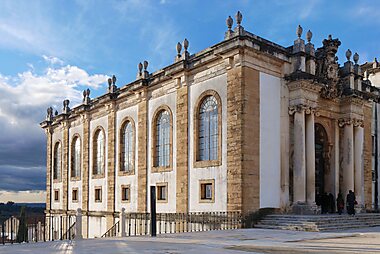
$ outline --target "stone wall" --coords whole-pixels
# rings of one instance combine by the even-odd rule
[[[364,198],[365,206],[368,210],[372,208],[372,137],[371,133],[372,133],[371,129],[372,125],[372,104],[368,103],[364,105],[364,149],[363,157],[364,165]]]
[[[147,193],[147,139],[148,135],[147,128],[148,128],[147,123],[147,113],[148,107],[146,97],[145,99],[145,95],[141,102],[138,105],[138,126],[139,130],[138,135],[138,166],[137,170],[138,184],[137,189],[138,187],[138,196],[137,194],[138,199],[137,212],[147,212],[147,197],[146,199]]]

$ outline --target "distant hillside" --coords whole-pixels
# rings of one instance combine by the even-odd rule
[[[20,215],[21,207],[25,206],[26,208],[26,212],[27,216],[42,216],[44,213],[45,207],[45,203],[18,203],[18,204],[11,202],[7,202],[6,204],[2,203],[0,203],[0,217],[5,218],[12,216],[18,216]]]

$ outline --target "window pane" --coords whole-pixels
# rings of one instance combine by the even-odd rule
[[[157,118],[156,129],[156,166],[169,166],[170,150],[170,117],[168,112],[164,110],[159,113],[159,114]]]
[[[199,111],[198,141],[198,148],[199,160],[203,161],[204,160],[216,160],[218,156],[217,150],[218,142],[218,106],[215,97],[211,96],[207,96],[202,102]]]

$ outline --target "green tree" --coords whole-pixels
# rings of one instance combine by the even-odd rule
[[[27,242],[28,240],[28,231],[26,217],[26,213],[24,205],[21,209],[20,216],[19,225],[19,229],[17,235],[16,241],[20,243],[23,242]]]

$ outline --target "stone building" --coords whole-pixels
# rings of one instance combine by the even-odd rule
[[[71,215],[80,207],[84,215],[83,233],[85,237],[100,236],[115,223],[114,215],[125,208],[127,212],[149,212],[149,186],[157,186],[157,212],[183,212],[237,211],[246,215],[263,208],[276,208],[282,211],[300,213],[317,213],[316,196],[324,192],[331,193],[336,197],[339,192],[345,194],[354,189],[360,209],[372,209],[372,152],[371,137],[373,102],[379,99],[369,80],[364,80],[357,53],[353,56],[349,49],[346,53],[347,60],[342,67],[338,64],[336,54],[341,42],[330,35],[319,48],[315,48],[310,30],[306,34],[306,41],[302,39],[303,29],[298,26],[293,46],[285,47],[264,39],[245,30],[242,25],[242,14],[238,12],[234,29],[232,17],[228,17],[224,40],[198,53],[190,54],[188,40],[177,44],[174,64],[152,73],[148,73],[148,62],[139,63],[136,81],[117,88],[115,76],[109,80],[108,91],[100,97],[91,99],[89,90],[84,91],[82,104],[70,110],[69,101],[65,99],[62,113],[53,115],[53,109],[49,108],[46,120],[40,124],[47,134],[47,216]]]

